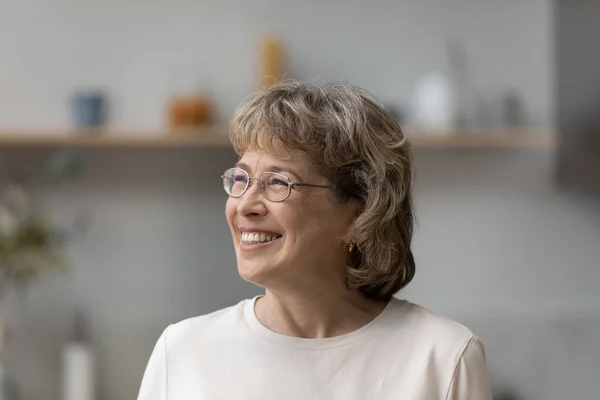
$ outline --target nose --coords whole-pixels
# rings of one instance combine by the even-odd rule
[[[258,216],[262,216],[267,213],[267,209],[265,203],[266,200],[263,196],[260,190],[260,185],[258,181],[252,181],[252,184],[248,188],[244,194],[244,195],[238,198],[238,206],[237,208],[238,214],[247,217]]]

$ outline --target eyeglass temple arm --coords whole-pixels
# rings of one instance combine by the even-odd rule
[[[334,189],[334,187],[333,186],[323,185],[310,184],[302,183],[292,183],[291,186],[297,186],[312,187],[323,188]]]

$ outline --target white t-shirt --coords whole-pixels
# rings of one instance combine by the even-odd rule
[[[358,330],[342,336],[322,339],[305,339],[278,334],[262,325],[254,314],[254,298],[240,302],[234,306],[206,315],[188,319],[169,326],[162,333],[151,355],[142,380],[138,400],[212,400],[216,399],[307,400],[387,400],[491,400],[492,396],[487,374],[484,348],[480,340],[461,324],[435,314],[422,307],[404,300],[393,299],[379,316]]]

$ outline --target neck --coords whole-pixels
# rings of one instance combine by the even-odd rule
[[[344,335],[356,330],[367,324],[377,317],[387,305],[387,301],[371,299],[356,291],[347,289],[344,284],[337,287],[322,285],[313,285],[307,289],[267,289],[264,297],[258,299],[255,308],[256,315],[260,322],[271,330],[284,335],[308,338],[324,338]]]

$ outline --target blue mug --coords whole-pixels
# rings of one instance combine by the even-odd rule
[[[107,102],[104,94],[99,92],[77,92],[72,97],[72,107],[74,123],[77,128],[97,128],[102,126],[105,124],[107,115]]]

